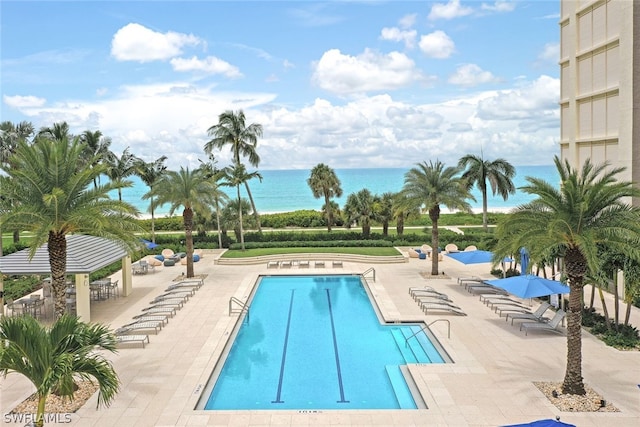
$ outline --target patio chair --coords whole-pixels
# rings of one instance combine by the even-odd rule
[[[139,315],[133,316],[133,318],[139,318],[150,314],[161,313],[166,313],[172,317],[176,315],[177,309],[172,306],[149,306],[151,307],[146,307],[142,309],[145,312]]]
[[[180,308],[182,308],[187,299],[186,297],[178,295],[174,296],[170,296],[166,297],[160,296],[153,299],[150,303],[155,306],[164,305],[174,305]]]
[[[186,280],[182,280],[169,286],[168,286],[166,290],[173,290],[179,288],[189,287],[193,288],[198,289],[202,286],[203,286],[204,282],[202,279],[184,279]]]
[[[501,317],[504,312],[506,315],[513,314],[530,314],[531,310],[523,306],[512,306],[506,305],[502,306],[496,306],[494,312],[500,315],[498,316]]]
[[[148,321],[146,322],[133,322],[129,324],[123,326],[115,330],[114,332],[116,336],[120,335],[124,335],[141,330],[153,330],[156,335],[162,328],[163,322],[155,321]]]
[[[151,264],[146,260],[145,259],[141,259],[139,262],[139,263],[143,270],[144,274],[148,273],[149,272],[155,272],[155,266]]]
[[[419,296],[435,295],[439,296],[448,297],[447,295],[434,289],[434,288],[427,286],[428,287],[420,288],[410,288],[409,291],[410,297],[411,295],[415,301]]]
[[[445,246],[445,251],[448,253],[454,253],[459,252],[459,249],[456,244],[450,243]]]
[[[167,314],[157,313],[156,314],[148,315],[144,315],[136,319],[136,322],[162,322],[163,326],[167,324],[169,320],[169,316]]]
[[[414,299],[417,303],[424,302],[447,303],[451,304],[454,302],[446,295],[440,294],[427,294],[423,295],[417,295]]]
[[[430,311],[443,311],[457,315],[466,316],[466,314],[459,308],[454,306],[450,306],[441,304],[422,304],[421,307],[424,313],[428,315]]]
[[[507,321],[511,318],[512,326],[514,320],[518,319],[519,320],[529,320],[540,321],[544,320],[543,314],[552,306],[548,302],[543,302],[534,312],[524,313],[507,313],[505,317],[505,321]]]
[[[551,332],[562,333],[562,331],[558,329],[558,327],[564,318],[566,313],[563,310],[559,309],[554,316],[554,317],[547,321],[539,322],[525,322],[520,324],[520,330],[525,330],[525,335],[528,335],[528,331],[531,330],[549,331]]]
[[[424,306],[432,306],[439,305],[455,309],[460,310],[460,307],[455,305],[451,302],[446,300],[430,299],[426,299],[422,300],[418,300],[418,304],[421,308]]]
[[[268,261],[267,264],[267,268],[278,268],[279,266],[279,262],[277,261]]]
[[[118,344],[127,343],[141,343],[143,348],[145,348],[145,344],[149,343],[149,336],[147,335],[116,335],[116,339]]]
[[[176,311],[181,309],[184,305],[184,301],[182,300],[175,300],[171,299],[173,300],[169,300],[163,301],[164,300],[153,301],[149,302],[149,307],[146,307],[141,310],[146,311],[150,308],[159,307],[173,307]]]
[[[119,284],[119,279],[114,281],[113,281],[106,285],[105,284],[105,289],[107,294],[107,298],[115,297],[119,297],[120,296],[119,287],[118,282]]]
[[[167,248],[162,250],[161,254],[165,259],[168,258],[173,257],[175,254],[173,250]]]
[[[470,277],[459,277],[457,280],[458,285],[464,285],[465,289],[468,284],[483,284],[485,280],[477,276],[472,276]]]
[[[309,268],[310,266],[310,262],[307,260],[301,260],[300,262],[299,260],[298,267],[301,268]]]
[[[470,246],[465,247],[464,251],[473,251],[478,250],[477,246],[473,245],[468,245]]]
[[[314,267],[317,268],[324,268],[325,266],[325,262],[323,261],[315,261],[314,263]]]
[[[23,304],[16,302],[13,299],[10,298],[6,299],[6,305],[7,315],[10,316],[15,316],[23,314]]]
[[[343,266],[343,261],[332,261],[332,267],[337,268],[335,267],[339,267],[342,268]]]
[[[280,261],[280,268],[291,268],[292,266],[292,261]]]

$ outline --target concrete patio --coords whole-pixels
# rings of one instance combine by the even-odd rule
[[[109,355],[122,382],[121,390],[110,407],[96,410],[97,394],[71,417],[70,426],[262,426],[271,425],[294,426],[372,426],[501,426],[560,416],[562,421],[582,427],[603,426],[629,427],[640,425],[640,352],[614,350],[587,333],[583,332],[583,373],[586,383],[621,411],[613,413],[581,413],[559,412],[532,383],[540,381],[562,382],[566,360],[566,337],[558,334],[532,332],[527,336],[495,313],[455,282],[457,277],[475,275],[489,277],[489,264],[464,265],[445,256],[439,269],[446,274],[441,278],[427,280],[422,273],[430,271],[430,261],[414,259],[398,264],[373,264],[344,262],[342,267],[310,268],[267,269],[267,263],[241,266],[215,264],[217,253],[209,252],[195,266],[196,274],[207,275],[204,285],[169,322],[158,335],[150,335],[150,342],[144,349],[140,346],[122,347],[116,355]],[[451,337],[447,339],[447,322],[436,322],[431,329],[456,363],[443,365],[412,365],[410,369],[429,408],[424,410],[287,411],[201,411],[194,408],[233,327],[238,317],[228,315],[230,297],[246,300],[257,277],[262,274],[362,273],[372,267],[376,270],[376,281],[368,280],[371,290],[383,315],[387,320],[424,321],[446,318],[451,323]],[[115,328],[127,323],[186,270],[185,266],[159,267],[155,273],[133,276],[133,292],[130,296],[91,303],[92,320],[108,324]],[[468,316],[424,314],[408,293],[409,287],[431,286],[446,293]],[[33,387],[17,373],[0,380],[0,407],[6,424],[5,414],[33,392]],[[634,309],[630,322],[640,324],[640,310]]]

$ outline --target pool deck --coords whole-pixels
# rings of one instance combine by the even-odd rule
[[[566,336],[552,333],[532,332],[527,336],[495,313],[456,283],[456,278],[475,275],[489,278],[489,264],[464,265],[445,256],[439,267],[449,278],[427,279],[420,273],[430,272],[430,261],[414,259],[398,264],[372,264],[348,262],[334,268],[330,261],[322,268],[267,268],[267,264],[236,266],[215,265],[216,253],[208,253],[195,266],[196,274],[206,274],[205,284],[168,323],[158,335],[151,335],[146,348],[134,345],[121,348],[117,354],[109,356],[122,382],[121,390],[109,408],[96,409],[97,393],[71,417],[70,426],[352,426],[496,426],[528,422],[560,416],[562,421],[582,427],[640,426],[640,352],[621,351],[608,347],[588,333],[583,333],[583,372],[585,383],[618,408],[621,412],[593,413],[559,412],[532,383],[540,381],[562,382],[566,361]],[[368,282],[382,313],[389,320],[421,321],[450,320],[451,338],[447,338],[447,322],[436,322],[431,329],[456,363],[451,364],[411,365],[410,370],[429,408],[424,410],[274,411],[202,411],[193,409],[238,317],[228,315],[230,297],[246,300],[256,278],[262,274],[339,274],[362,273],[373,266],[377,280]],[[159,267],[155,273],[133,276],[133,292],[130,296],[91,303],[92,320],[118,327],[130,321],[185,270],[185,266]],[[423,314],[408,293],[409,288],[427,285],[445,292],[467,315]],[[17,373],[0,380],[0,405],[4,425],[25,425],[9,423],[5,414],[34,391],[29,382]],[[633,308],[631,323],[640,326],[640,310]]]

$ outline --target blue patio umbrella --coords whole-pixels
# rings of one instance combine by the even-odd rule
[[[522,247],[520,250],[521,262],[521,266],[522,274],[527,274],[528,272],[529,258],[529,254],[526,248]]]
[[[555,294],[565,294],[570,292],[570,287],[560,282],[529,274],[526,275],[514,276],[502,279],[487,280],[486,283],[503,289],[512,294],[521,298],[532,298],[552,295]]]
[[[492,262],[493,257],[493,253],[489,251],[479,250],[474,250],[472,251],[464,251],[451,253],[447,254],[447,256],[465,264],[470,264],[487,263]],[[512,262],[512,258],[506,258],[502,261],[507,262]]]
[[[144,239],[140,239],[145,245],[147,249],[153,249],[158,246],[157,244],[148,240]]]
[[[505,427],[576,427],[575,425],[562,422],[558,420],[550,419],[545,419],[543,420],[539,420],[528,423],[512,425],[502,426]]]

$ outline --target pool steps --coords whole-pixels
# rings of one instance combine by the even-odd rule
[[[401,369],[399,365],[385,365],[385,368],[399,405],[401,409],[416,409],[417,407]]]
[[[402,332],[407,328],[394,328],[390,331],[393,337],[400,352],[401,352],[406,363],[431,363],[431,360],[428,355],[419,339],[419,334],[407,341],[407,338],[412,335],[406,335]]]

